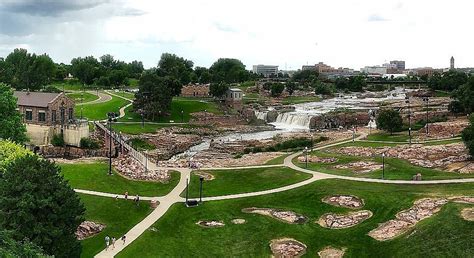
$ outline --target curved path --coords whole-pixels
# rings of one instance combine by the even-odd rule
[[[117,118],[121,118],[125,116],[125,109],[129,107],[133,104],[133,100],[116,94],[112,93],[109,91],[104,91],[111,96],[117,97],[128,101],[131,102],[124,106],[119,109],[119,117]]]
[[[98,92],[98,94],[99,98],[95,100],[87,102],[82,103],[78,103],[75,105],[79,106],[84,105],[95,104],[107,102],[111,100],[112,98],[110,95],[102,92]],[[97,92],[95,91],[85,91],[88,93],[95,95],[97,95]],[[79,93],[77,92],[76,92],[74,93]]]
[[[277,188],[255,192],[228,195],[203,198],[203,201],[212,201],[233,199],[251,197],[281,192],[301,187],[312,183],[318,180],[329,179],[339,179],[362,182],[394,184],[407,184],[416,185],[462,183],[474,182],[474,178],[442,180],[417,181],[401,180],[387,180],[367,178],[360,178],[328,174],[310,170],[299,167],[292,163],[292,160],[304,152],[297,152],[290,155],[284,159],[284,164],[276,165],[268,165],[245,167],[221,168],[209,168],[204,170],[223,169],[243,169],[265,167],[276,167],[285,166],[298,171],[311,174],[311,178],[297,183]],[[124,245],[117,245],[115,249],[103,250],[94,257],[113,257],[121,251],[136,239],[166,213],[166,212],[173,204],[185,202],[185,199],[179,195],[186,189],[186,182],[190,176],[191,170],[187,168],[172,168],[181,173],[180,181],[171,192],[164,196],[160,197],[141,197],[142,200],[155,200],[159,201],[158,207],[150,214],[126,233],[127,241]],[[76,189],[76,192],[106,197],[117,197],[124,198],[124,196],[114,194]],[[319,150],[347,143],[354,142],[350,138],[349,140],[341,141],[315,148],[313,150]],[[354,139],[358,141],[367,136],[364,134]],[[158,167],[153,163],[150,164],[156,169],[165,169]],[[121,97],[112,93],[111,95]]]

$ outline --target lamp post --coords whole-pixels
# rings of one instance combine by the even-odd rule
[[[429,99],[428,97],[424,97],[423,100],[426,104],[426,133],[428,136],[429,132]]]
[[[308,168],[308,147],[305,147],[304,151],[305,153],[305,168]]]
[[[140,113],[142,121],[142,128],[144,128],[144,114],[145,116],[144,111],[143,109],[140,109]]]
[[[112,175],[112,122],[116,122],[117,120],[117,116],[114,112],[111,112],[107,113],[108,118],[109,132],[109,168],[108,175]]]
[[[148,159],[148,155],[147,154],[148,150],[145,150],[145,172],[147,172]]]
[[[382,175],[382,179],[384,179],[385,167],[384,161],[385,159],[385,153],[382,153],[382,159],[383,165],[382,169],[383,167]]]
[[[355,139],[355,128],[353,125],[352,130],[352,140],[354,143]]]
[[[183,124],[184,122],[184,112],[185,111],[181,110],[181,116],[182,120],[181,118]]]
[[[186,193],[185,197],[186,205],[188,205],[189,188],[189,174],[186,179]]]
[[[200,201],[198,202],[202,203],[202,197],[203,189],[203,185],[204,177],[200,176]]]
[[[407,105],[408,103],[408,112],[409,128],[409,144],[412,144],[411,129],[411,108],[409,98],[409,96],[407,96],[405,97],[406,101]]]

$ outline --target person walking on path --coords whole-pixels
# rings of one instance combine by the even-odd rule
[[[124,195],[125,200],[128,200],[128,191],[126,191]]]
[[[108,250],[110,243],[110,238],[107,234],[105,238],[106,250]]]
[[[139,206],[139,199],[140,199],[138,194],[137,194],[134,200],[136,201],[136,205]]]
[[[126,235],[123,235],[121,239],[123,242],[124,245],[126,241]]]
[[[116,248],[115,247],[116,238],[114,237],[112,237],[112,249]]]

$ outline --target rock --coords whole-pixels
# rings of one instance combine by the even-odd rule
[[[198,221],[196,224],[200,226],[208,228],[221,227],[225,226],[224,222],[220,221],[212,220],[208,221],[206,220],[204,221]]]
[[[150,208],[155,209],[158,207],[159,202],[156,200],[151,200],[150,203]]]
[[[331,196],[325,197],[321,200],[325,203],[335,206],[348,208],[355,209],[360,208],[364,206],[364,201],[358,197],[350,195],[334,195],[336,196]]]
[[[307,246],[302,243],[294,239],[290,238],[282,238],[280,239],[275,239],[270,242],[270,246],[273,256],[277,258],[300,257],[306,253]]]
[[[373,215],[371,211],[367,210],[358,211],[350,212],[347,214],[339,214],[329,213],[325,214],[320,218],[318,222],[322,227],[334,229],[340,229],[352,227],[364,221],[369,218]]]
[[[90,221],[83,221],[78,227],[75,234],[78,240],[82,240],[93,236],[99,233],[104,229],[105,229],[106,225],[97,223]]]
[[[343,164],[334,166],[335,168],[340,169],[348,169],[352,170],[355,174],[362,174],[371,172],[382,169],[384,165],[370,161],[358,161],[356,162],[352,162],[347,164]]]
[[[338,159],[336,158],[330,157],[326,158],[322,158],[315,156],[308,156],[308,162],[315,163],[324,163],[326,164],[330,163],[334,163],[338,161]],[[306,158],[304,155],[298,157],[298,161],[303,163],[306,162]]]
[[[204,178],[204,181],[210,181],[215,179],[214,175],[211,174],[207,172],[201,171],[194,171],[193,173],[196,175]]]
[[[337,249],[329,246],[327,247],[326,247],[318,253],[319,257],[324,258],[341,258],[343,257],[345,252],[345,248],[341,249]]]
[[[242,224],[246,223],[246,220],[245,219],[241,219],[237,218],[238,219],[233,219],[231,222],[234,224]]]
[[[266,208],[255,208],[251,207],[253,208],[246,208],[242,209],[242,212],[249,213],[253,213],[271,217],[282,221],[291,224],[303,224],[308,220],[305,216],[298,214],[292,211],[286,211],[274,209]]]
[[[470,221],[474,221],[474,208],[465,208],[461,211],[461,215],[465,220]]]
[[[136,160],[130,156],[126,155],[123,155],[119,157],[114,159],[112,163],[118,173],[119,173],[125,177],[134,180],[156,181],[163,182],[168,182],[170,178],[170,174],[168,170],[153,170],[147,169]]]
[[[410,208],[397,213],[396,219],[390,220],[386,222],[381,224],[375,229],[369,232],[369,236],[377,240],[382,241],[388,240],[396,237],[406,232],[413,227],[420,221],[431,216],[440,211],[441,207],[448,202],[448,199],[442,198],[424,198],[419,200],[415,201],[414,205]]]
[[[461,203],[474,204],[474,197],[468,196],[459,196],[455,197],[452,197],[448,198],[449,200],[454,202],[457,203]]]

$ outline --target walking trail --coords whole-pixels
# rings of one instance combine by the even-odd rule
[[[292,160],[304,152],[296,152],[284,159],[284,163],[279,165],[268,165],[245,167],[219,168],[208,168],[205,170],[224,169],[242,169],[268,167],[279,167],[283,166],[312,175],[309,179],[293,184],[273,189],[254,192],[202,198],[205,201],[212,201],[234,199],[258,196],[276,193],[286,191],[304,186],[312,183],[318,180],[329,179],[340,179],[353,181],[390,184],[406,184],[417,185],[463,183],[474,182],[474,178],[442,180],[417,181],[401,180],[388,180],[368,178],[360,178],[328,174],[302,168],[293,164]],[[122,245],[116,245],[115,249],[103,250],[94,257],[113,257],[135,240],[164,215],[171,206],[176,203],[184,203],[186,199],[179,195],[186,189],[186,181],[190,176],[191,170],[187,168],[161,168],[150,162],[151,169],[172,169],[181,173],[181,177],[179,182],[173,190],[165,196],[157,197],[141,197],[141,199],[146,201],[155,200],[159,202],[158,207],[144,219],[126,233],[127,239],[126,243]],[[76,192],[98,196],[115,198],[117,196],[124,199],[123,195],[76,189]],[[314,151],[352,142],[354,141],[351,139],[314,148]],[[356,138],[355,141],[359,141],[367,136],[364,134]],[[123,98],[128,99],[114,94],[111,95]]]
[[[94,95],[98,95],[100,97],[97,99],[92,101],[81,103],[77,103],[76,106],[77,106],[102,103],[110,101],[112,98],[110,95],[102,92],[90,91],[86,91],[86,92]]]

